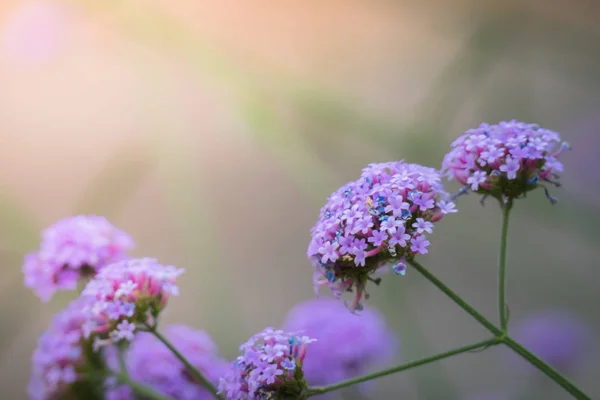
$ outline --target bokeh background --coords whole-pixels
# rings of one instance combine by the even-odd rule
[[[0,377],[1,399],[24,399],[32,352],[41,331],[74,294],[61,294],[45,305],[22,286],[22,256],[37,247],[41,229],[64,217],[80,213],[102,214],[137,240],[136,254],[187,268],[181,297],[172,302],[164,321],[185,323],[210,332],[226,357],[235,357],[238,345],[267,325],[277,326],[294,303],[313,296],[311,266],[305,256],[310,230],[326,197],[370,162],[402,159],[438,167],[453,138],[478,123],[516,118],[559,131],[575,150],[565,156],[564,186],[552,192],[562,201],[551,207],[540,190],[517,204],[510,227],[508,293],[512,322],[544,310],[562,309],[583,321],[593,339],[600,333],[598,277],[600,209],[600,179],[596,173],[600,139],[600,5],[592,0],[480,1],[329,0],[325,1],[211,0],[64,0],[27,1],[3,0],[0,5]],[[463,399],[470,395],[500,393],[508,399],[569,399],[559,387],[538,373],[523,373],[513,365],[507,349],[498,348],[457,357],[380,380],[372,399]],[[494,202],[481,207],[475,195],[460,200],[460,213],[449,216],[436,228],[429,254],[420,260],[492,319],[496,312],[496,268],[500,213]],[[371,305],[383,311],[403,343],[399,363],[485,338],[486,332],[415,273],[401,277],[387,275],[379,289],[372,288]],[[600,398],[598,343],[591,339],[579,367],[565,372],[595,398]]]

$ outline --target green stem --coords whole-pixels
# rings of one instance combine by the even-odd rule
[[[557,383],[578,400],[591,400],[591,398],[585,394],[566,378],[564,377],[513,339],[507,336],[506,332],[498,328],[467,303],[420,264],[412,260],[410,264],[428,280],[454,301],[458,305],[469,314],[477,320],[480,324],[493,333],[497,341],[505,344]]]
[[[164,395],[160,393],[149,387],[135,381],[131,378],[127,372],[123,349],[119,348],[118,356],[120,371],[116,376],[119,382],[128,386],[132,389],[135,394],[141,398],[149,400],[170,400],[170,397]]]
[[[466,346],[465,346],[432,356],[393,367],[369,374],[339,382],[331,385],[309,388],[308,397],[309,397],[333,391],[342,388],[388,375],[430,363],[446,358],[463,353],[494,345],[499,343],[498,339],[493,338]]]
[[[422,275],[451,299],[460,307],[475,319],[496,337],[501,337],[505,334],[492,323],[471,306],[464,300],[425,268],[417,262],[413,260],[408,262],[412,266]]]
[[[591,398],[584,393],[576,386],[566,378],[532,353],[513,339],[507,336],[501,341],[522,357],[537,368],[546,375],[561,386],[577,400],[591,400]]]
[[[500,328],[505,334],[508,330],[508,320],[505,297],[506,273],[507,242],[509,217],[510,211],[512,207],[512,200],[509,200],[503,207],[503,218],[500,249],[499,264],[499,288],[498,292],[499,300],[499,310]]]
[[[175,355],[185,366],[194,379],[204,386],[211,394],[215,399],[221,399],[217,393],[218,391],[216,387],[196,368],[170,343],[168,339],[159,332],[158,332],[156,328],[151,326],[148,326],[149,331],[153,334]]]

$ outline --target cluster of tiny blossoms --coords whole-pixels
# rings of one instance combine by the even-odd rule
[[[285,331],[301,331],[317,340],[310,348],[303,363],[303,370],[306,380],[312,385],[326,385],[355,377],[387,365],[395,358],[399,346],[396,335],[391,331],[384,318],[378,311],[366,306],[358,316],[348,312],[342,303],[336,300],[320,298],[308,300],[300,303],[290,310],[282,327]],[[369,385],[361,387],[364,391],[369,389]]]
[[[494,125],[483,123],[477,128],[469,130],[452,143],[452,149],[444,158],[442,171],[451,179],[453,178],[466,187],[463,191],[471,190],[478,193],[492,196],[502,201],[518,197],[540,186],[544,188],[547,196],[553,203],[557,200],[549,194],[547,189],[541,182],[545,182],[558,186],[558,174],[563,172],[563,165],[557,158],[570,147],[566,142],[562,142],[558,133],[540,127],[536,124],[529,124],[513,120],[509,122],[504,121]]]
[[[213,398],[201,385],[194,381],[180,360],[162,343],[151,334],[142,332],[137,335],[136,339],[129,348],[126,355],[126,361],[127,371],[131,378],[177,400],[205,400]],[[165,328],[165,335],[177,350],[187,358],[191,365],[200,370],[207,379],[216,384],[227,368],[227,362],[218,356],[217,347],[206,332],[192,329],[184,325],[172,325]],[[116,388],[109,388],[105,400],[135,400],[136,396],[128,386],[124,385]],[[113,358],[112,363],[117,364]]]
[[[306,394],[307,384],[303,376],[302,363],[306,355],[306,346],[315,340],[305,336],[299,336],[270,328],[266,328],[265,330],[251,337],[249,341],[239,347],[242,354],[231,364],[226,376],[219,381],[219,393],[226,395],[227,400],[252,400],[302,398]]]
[[[82,343],[81,325],[85,319],[82,312],[85,299],[79,298],[71,303],[67,308],[56,315],[50,326],[42,335],[38,341],[37,347],[33,355],[32,374],[28,387],[28,395],[31,400],[52,400],[68,394],[72,385],[81,379],[81,373],[86,364]]]
[[[57,290],[75,290],[78,282],[82,277],[92,277],[105,266],[113,262],[126,258],[126,250],[133,248],[133,241],[127,234],[116,228],[107,220],[103,217],[91,215],[81,215],[61,220],[43,231],[42,240],[39,251],[27,255],[23,267],[26,286],[31,289],[44,301],[48,301]]]
[[[155,259],[147,258],[120,261],[110,265],[101,270],[93,280],[89,282],[81,295],[94,299],[86,310],[87,319],[83,326],[86,339],[93,334],[96,348],[123,340],[132,341],[135,335],[136,324],[153,325],[159,313],[165,306],[170,296],[179,294],[178,288],[175,284],[175,280],[185,270],[158,264]]]
[[[330,196],[327,203],[321,210],[319,220],[311,230],[312,237],[307,253],[315,268],[315,291],[320,285],[327,284],[338,298],[343,291],[349,291],[356,285],[356,297],[350,309],[360,309],[360,299],[365,296],[364,285],[370,273],[385,265],[392,265],[392,269],[399,274],[404,274],[407,260],[418,254],[426,254],[429,243],[426,235],[433,232],[434,223],[448,213],[455,212],[454,204],[446,200],[448,196],[440,182],[440,174],[435,169],[415,164],[400,162],[373,163],[363,170],[359,180],[348,183]]]

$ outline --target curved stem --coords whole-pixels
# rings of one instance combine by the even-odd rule
[[[220,399],[220,397],[217,393],[218,391],[216,387],[196,368],[169,342],[169,340],[159,332],[158,332],[156,328],[152,326],[148,326],[148,330],[158,338],[185,366],[194,379],[196,380],[208,390],[215,399]]]
[[[501,341],[504,343],[514,351],[562,387],[576,399],[579,400],[591,400],[591,398],[584,393],[576,386],[566,378],[532,353],[513,339],[507,336]]]
[[[413,260],[408,262],[409,264],[451,299],[460,307],[470,315],[495,336],[498,337],[502,337],[504,333],[491,322],[477,311],[458,295],[448,287],[424,267],[417,262]]]
[[[396,366],[373,373],[339,382],[331,385],[309,388],[308,397],[330,392],[335,390],[367,381],[423,365],[463,353],[494,345],[499,343],[498,339],[493,338],[466,346],[465,346],[432,356]]]
[[[131,378],[127,372],[123,349],[119,348],[118,355],[119,366],[120,372],[116,376],[119,382],[128,386],[132,389],[135,394],[144,399],[153,400],[170,400],[170,397],[164,395],[160,393],[149,387],[135,381]]]
[[[512,206],[512,202],[510,199],[503,207],[503,218],[500,249],[499,262],[499,282],[498,299],[500,326],[502,332],[506,333],[508,329],[508,320],[505,297],[506,269],[507,244],[508,228],[509,216]]]

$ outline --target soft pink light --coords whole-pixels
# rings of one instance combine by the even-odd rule
[[[10,14],[2,28],[0,40],[2,52],[16,61],[24,62],[39,62],[48,61],[55,57],[65,46],[69,36],[69,20],[64,9],[50,1],[33,1],[21,5]]]

